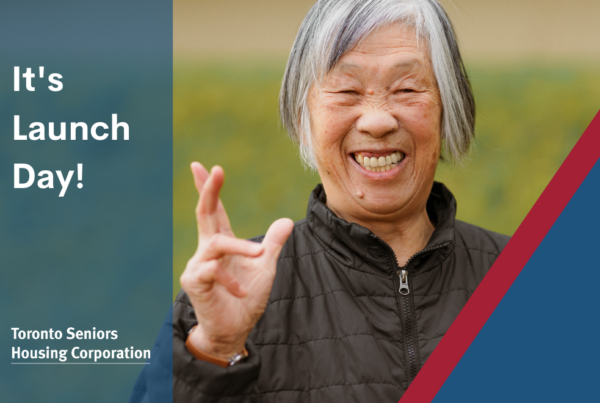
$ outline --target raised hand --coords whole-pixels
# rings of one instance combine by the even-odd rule
[[[199,238],[197,251],[188,263],[180,279],[182,287],[189,297],[198,321],[198,327],[190,336],[191,343],[203,352],[226,359],[242,351],[248,335],[263,313],[273,284],[278,256],[293,227],[293,222],[288,219],[279,219],[271,225],[261,244],[236,238],[233,233],[225,210],[219,198],[219,193],[224,181],[224,173],[221,167],[215,165],[209,174],[201,164],[194,162],[191,167],[197,189],[200,197],[196,210]]]

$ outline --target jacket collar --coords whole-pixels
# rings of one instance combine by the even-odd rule
[[[326,205],[326,196],[323,187],[320,183],[312,192],[307,211],[307,220],[310,227],[315,236],[338,261],[353,269],[377,275],[393,276],[397,267],[394,254],[389,246],[368,229],[355,223],[350,223],[335,215]],[[445,259],[453,249],[454,245],[456,202],[452,194],[442,183],[434,182],[427,204],[427,211],[431,220],[435,224],[435,229],[426,247],[409,261],[407,269],[413,272],[430,269]]]

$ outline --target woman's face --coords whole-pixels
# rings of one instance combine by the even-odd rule
[[[326,191],[328,206],[337,214],[349,221],[362,221],[398,219],[423,212],[431,189],[440,153],[442,108],[439,92],[429,59],[427,45],[423,39],[418,42],[414,29],[400,24],[393,24],[375,32],[342,57],[332,71],[326,75],[320,87],[314,84],[309,93],[309,106],[313,144],[319,173]]]

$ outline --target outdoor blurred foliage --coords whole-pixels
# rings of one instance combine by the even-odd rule
[[[278,93],[285,65],[284,61],[256,63],[231,62],[176,63],[174,69],[174,260],[173,279],[174,295],[180,290],[179,278],[197,245],[197,230],[194,211],[198,199],[189,166],[192,161],[199,161],[208,168],[219,163],[224,168],[226,179],[221,196],[236,236],[247,238],[265,233],[270,224],[278,218],[288,217],[296,221],[304,217],[310,192],[319,181],[318,175],[305,170],[301,165],[297,150],[279,125],[277,107]],[[440,163],[436,179],[445,183],[455,195],[458,205],[458,219],[501,233],[512,235],[570,151],[600,107],[600,66],[583,64],[566,66],[522,64],[502,67],[468,66],[477,105],[476,141],[465,167],[456,168],[446,163]]]

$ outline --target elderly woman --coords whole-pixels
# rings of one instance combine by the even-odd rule
[[[443,150],[449,160],[460,161],[465,155],[473,136],[475,112],[471,89],[448,17],[436,0],[320,0],[311,8],[300,29],[289,58],[280,96],[280,113],[285,128],[298,144],[304,163],[318,171],[322,182],[310,195],[306,218],[296,223],[284,218],[273,223],[265,236],[245,241],[234,237],[218,195],[224,179],[223,169],[214,166],[209,174],[198,162],[191,166],[200,196],[197,212],[200,242],[181,279],[183,289],[174,304],[174,394],[176,402],[359,402],[398,402],[504,246],[509,238],[455,220],[456,202],[448,189],[433,179]]]

